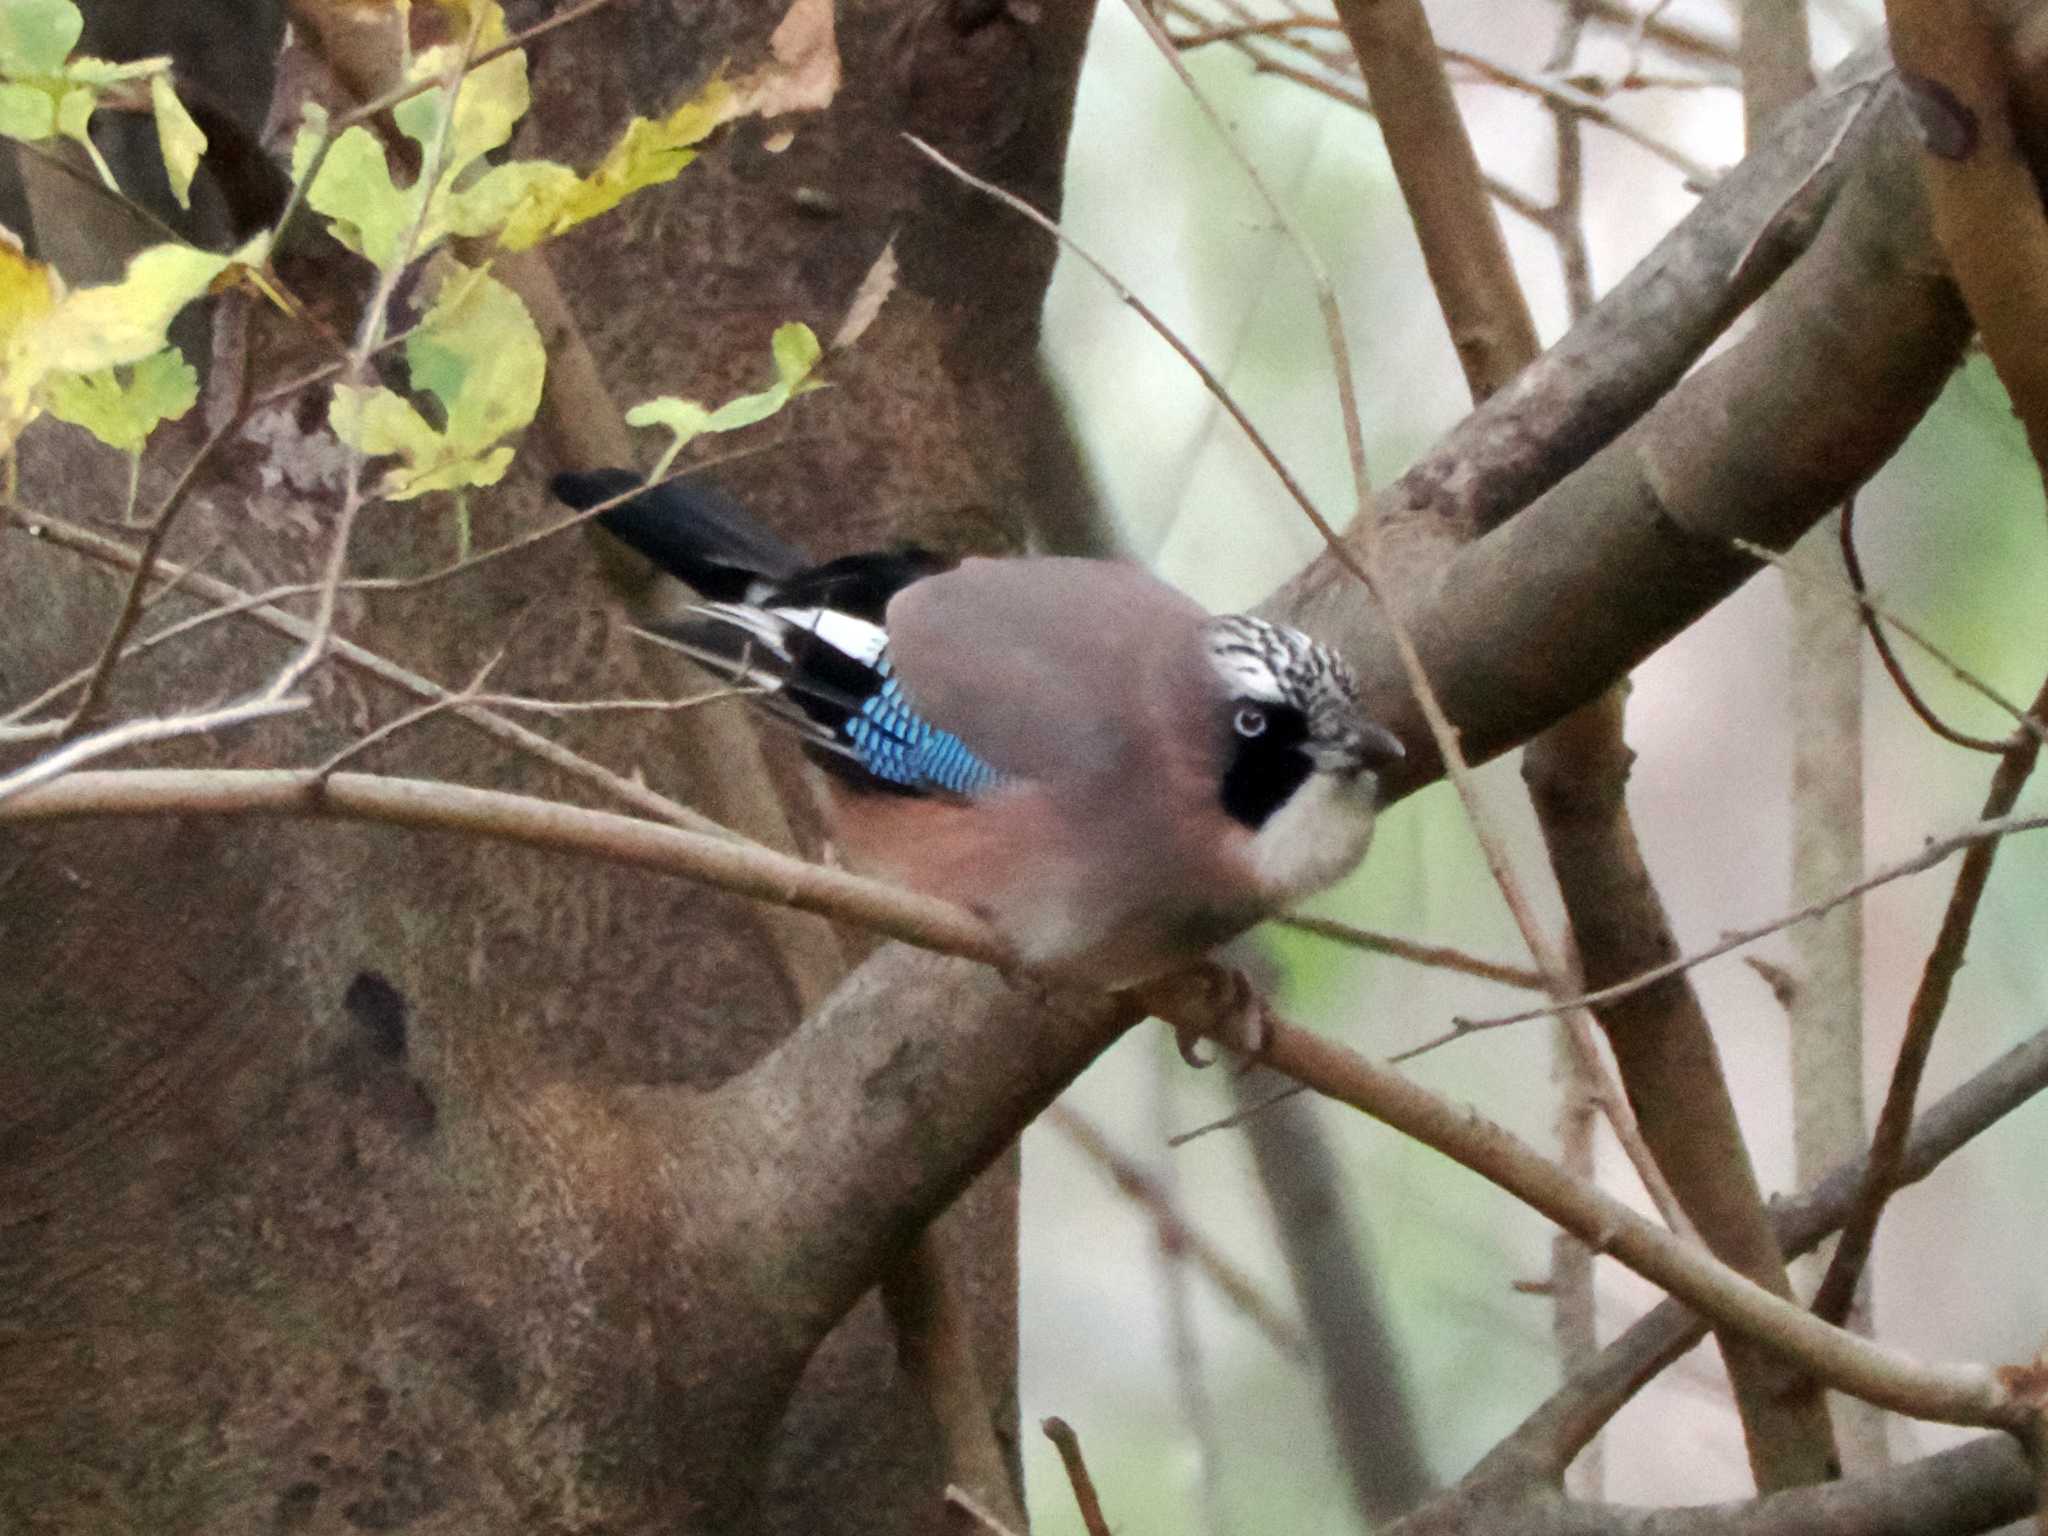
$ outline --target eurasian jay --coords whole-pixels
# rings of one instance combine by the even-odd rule
[[[808,752],[830,774],[833,834],[853,865],[981,912],[1032,968],[1118,987],[1167,973],[1348,873],[1365,853],[1379,801],[1378,770],[1404,754],[1398,739],[1363,714],[1349,670],[1335,653],[1295,630],[1243,615],[1217,617],[1132,563],[1053,557],[948,561],[920,548],[852,555],[814,565],[711,487],[675,482],[647,489],[599,515],[604,527],[707,599],[657,630],[724,675],[760,690],[759,703],[802,733]],[[640,478],[615,470],[557,476],[554,494],[577,510],[628,495]]]

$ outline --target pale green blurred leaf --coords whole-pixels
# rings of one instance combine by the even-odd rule
[[[83,31],[83,17],[71,0],[6,0],[0,7],[0,74],[16,77],[57,75]]]
[[[56,103],[50,92],[32,85],[8,82],[0,85],[0,135],[30,142],[36,142],[53,135],[56,130]]]
[[[201,158],[207,147],[207,138],[179,99],[167,73],[158,73],[151,78],[151,100],[160,148],[172,191],[180,206],[190,208],[189,189]]]

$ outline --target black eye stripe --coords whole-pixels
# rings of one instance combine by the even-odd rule
[[[1294,705],[1242,697],[1231,701],[1232,725],[1220,793],[1222,804],[1231,817],[1255,832],[1281,808],[1313,771],[1313,764],[1303,748],[1310,736],[1305,714]],[[1249,708],[1257,710],[1265,719],[1264,730],[1247,736],[1235,728],[1236,717]]]

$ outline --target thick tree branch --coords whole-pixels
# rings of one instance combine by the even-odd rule
[[[1501,752],[1592,697],[1754,573],[1756,562],[1732,549],[1737,536],[1781,548],[1880,466],[1931,402],[1959,358],[1968,323],[1933,254],[1909,152],[1892,111],[1813,249],[1784,282],[1784,298],[1747,338],[1682,382],[1646,419],[1509,522],[1459,552],[1413,600],[1411,623],[1426,669],[1475,759]],[[1432,781],[1442,770],[1406,690],[1406,674],[1383,622],[1351,598],[1336,560],[1322,556],[1267,604],[1348,651],[1372,709],[1402,734],[1411,754],[1392,776],[1396,796]]]
[[[1413,219],[1427,270],[1475,398],[1489,395],[1539,351],[1535,329],[1517,283],[1503,237],[1420,0],[1337,0],[1336,10],[1359,63],[1399,186]]]
[[[1781,1492],[1747,1502],[1660,1509],[1573,1502],[1553,1495],[1510,1499],[1491,1489],[1466,1490],[1388,1528],[1386,1536],[1818,1536],[1978,1536],[2025,1514],[2034,1505],[2033,1472],[2014,1438],[1996,1434],[1868,1476]]]
[[[1439,529],[1456,526],[1465,536],[1492,528],[1590,458],[1662,397],[1720,334],[1808,248],[1848,174],[1870,150],[1875,114],[1865,110],[1885,63],[1881,48],[1859,52],[1836,73],[1829,89],[1789,112],[1773,136],[1727,173],[1683,220],[1567,334],[1464,420],[1376,499],[1388,543],[1424,540],[1440,555]],[[1288,589],[1313,589],[1333,574],[1325,560]],[[1388,558],[1410,563],[1393,548]]]
[[[2020,154],[2012,112],[2012,88],[1993,23],[1978,0],[1888,0],[1885,16],[1926,153],[1921,162],[1937,237],[1989,355],[2025,429],[2036,463],[2048,469],[2048,267],[2048,221],[2034,175]]]
[[[1707,1019],[1689,979],[1682,975],[1597,1009],[1639,1124],[1672,1188],[1710,1252],[1788,1302],[1793,1294]],[[1625,793],[1632,755],[1621,738],[1622,695],[1614,690],[1544,734],[1525,757],[1524,771],[1578,944],[1588,989],[1637,974],[1678,954],[1678,947],[1631,823]],[[1824,1402],[1816,1388],[1781,1357],[1732,1332],[1720,1335],[1757,1487],[1763,1492],[1825,1480],[1835,1452]]]

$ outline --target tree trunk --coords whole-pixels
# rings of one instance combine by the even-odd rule
[[[305,825],[170,821],[0,830],[0,1529],[104,1532],[940,1531],[937,1441],[873,1301],[819,1300],[740,1120],[693,1111],[787,1035],[798,1008],[755,907],[701,887],[447,837]],[[1078,495],[1034,347],[1052,249],[941,177],[901,141],[907,131],[1052,209],[1089,11],[1084,0],[1022,8],[852,0],[836,17],[846,84],[780,153],[757,121],[734,127],[677,181],[549,248],[557,274],[621,404],[665,392],[715,399],[759,385],[773,327],[800,318],[827,335],[892,235],[904,276],[876,326],[763,439],[787,439],[720,472],[774,527],[823,556],[904,537],[951,549],[1013,549]],[[491,687],[549,697],[681,695],[695,682],[621,633],[591,544],[565,537],[419,592],[344,600],[350,637],[454,688],[504,646]],[[722,65],[761,59],[780,4],[644,0],[603,10],[538,42],[524,151],[588,165],[634,113],[655,114]],[[197,493],[167,551],[253,589],[312,575],[340,498],[323,396],[261,409]],[[24,698],[96,654],[126,581],[12,532],[0,539],[0,702]],[[989,1395],[1014,1430],[1014,1159],[1001,1161],[951,1214]],[[172,754],[216,766],[317,762],[413,703],[330,663],[313,682],[317,710]],[[111,707],[134,713],[257,683],[285,654],[275,635],[222,623],[123,666]],[[440,716],[393,738],[365,765],[588,801],[590,792]],[[552,735],[689,803],[701,773],[689,714],[543,722]],[[66,427],[42,427],[23,448],[22,505],[73,518],[117,515],[126,466]],[[452,513],[429,502],[366,509],[351,569],[368,576],[432,570],[455,552]],[[288,269],[297,293],[346,326],[365,270],[322,238]],[[479,548],[553,517],[532,467],[470,503]],[[258,316],[248,362],[258,388],[324,359],[287,322]],[[154,450],[143,507],[197,445],[192,421]],[[810,825],[795,754],[771,741],[770,759],[800,827]],[[887,1091],[874,1077],[828,1086],[849,1098]],[[547,8],[511,6],[515,28]]]

